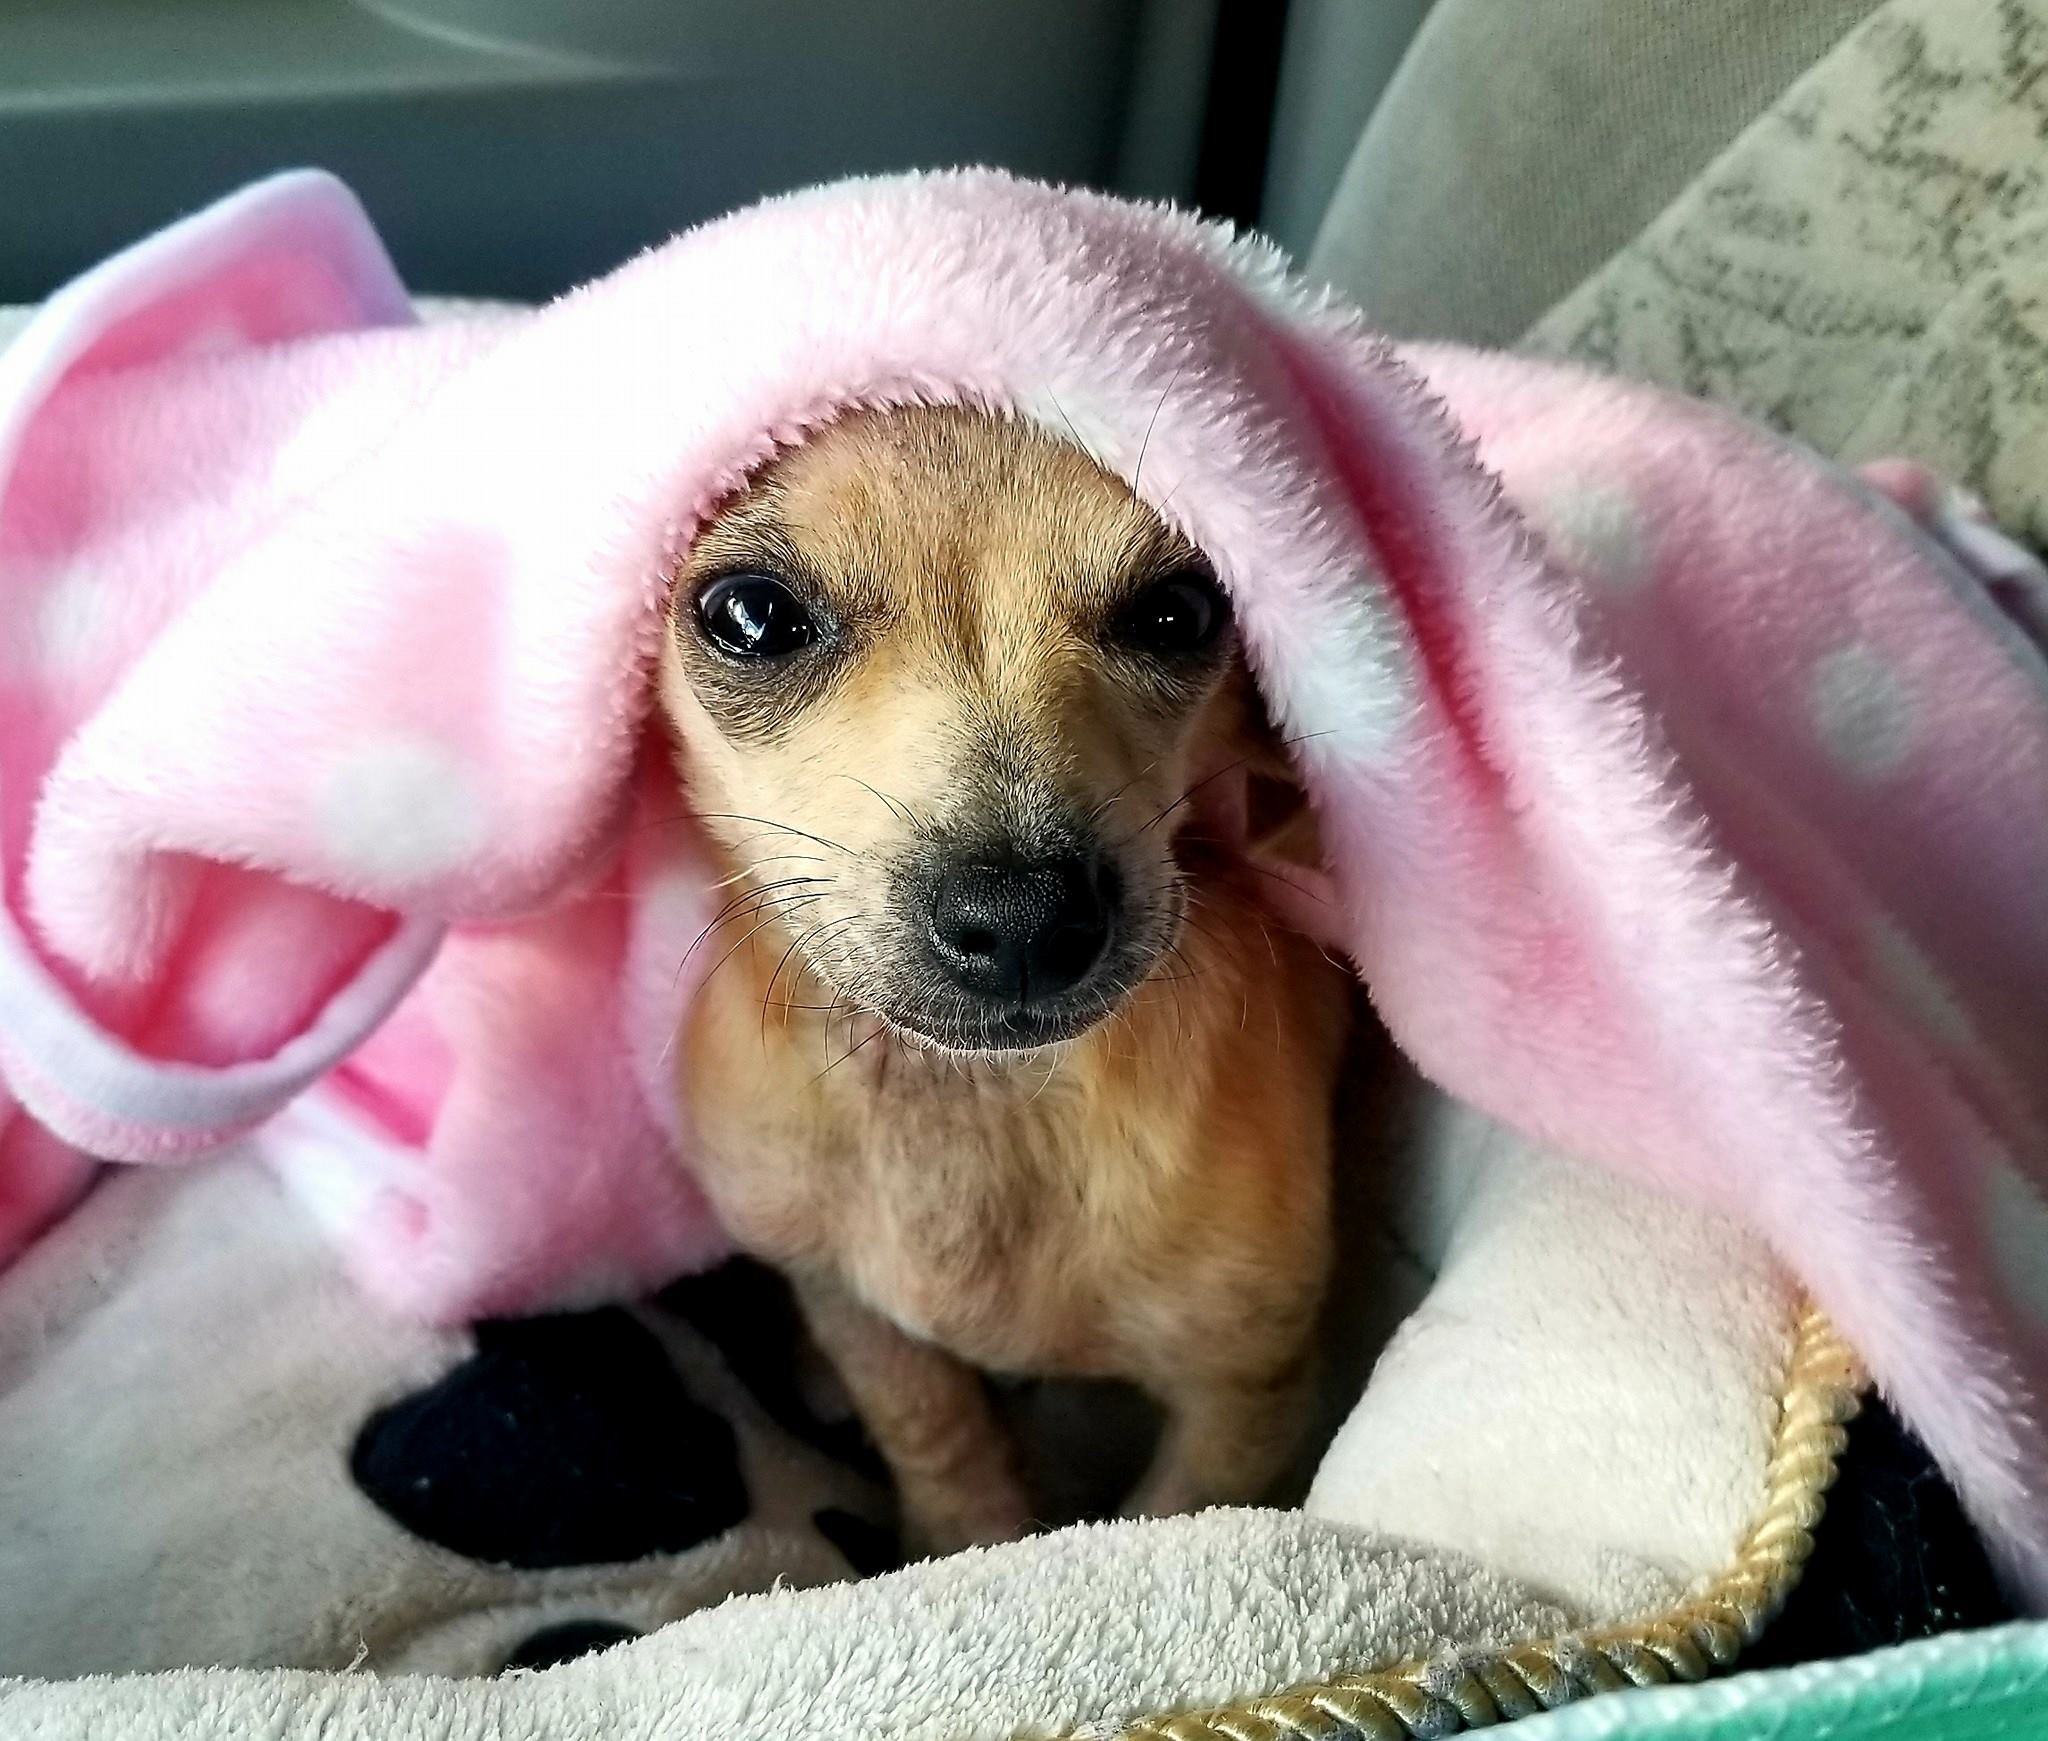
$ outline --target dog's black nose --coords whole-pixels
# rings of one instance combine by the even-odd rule
[[[1052,861],[962,864],[947,871],[938,887],[929,918],[932,944],[939,961],[958,985],[983,997],[1018,1006],[1051,1000],[1081,983],[1100,959],[1109,940],[1116,897],[1114,873],[1077,857]]]

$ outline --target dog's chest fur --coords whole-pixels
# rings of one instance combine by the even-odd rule
[[[1105,1129],[1094,1082],[1061,1079],[1078,1061],[968,1065],[925,1053],[886,1033],[833,1066],[869,1029],[805,1024],[761,1038],[758,1020],[734,998],[713,994],[692,1026],[688,1091],[706,1179],[720,1213],[741,1245],[790,1269],[828,1271],[901,1327],[993,1369],[1092,1371],[1105,1365],[1102,1325],[1123,1242],[1110,1233],[1159,1219],[1172,1140]]]
[[[1128,1375],[1133,1345],[1152,1343],[1158,1314],[1242,1310],[1225,1299],[1249,1252],[1270,1255],[1320,1218],[1324,1142],[1304,1121],[1326,1117],[1331,1000],[1346,996],[1345,978],[1300,941],[1251,934],[1248,948],[1197,944],[1189,989],[1151,985],[1118,1018],[1054,1054],[996,1064],[936,1057],[870,1025],[763,1007],[764,981],[783,951],[742,948],[703,991],[683,1037],[683,1091],[698,1146],[698,1171],[737,1242],[787,1270],[831,1275],[899,1326],[994,1371]],[[1191,1265],[1218,1289],[1188,1287]]]

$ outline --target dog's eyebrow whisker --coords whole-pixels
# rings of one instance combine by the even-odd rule
[[[1075,447],[1086,453],[1087,447],[1073,421],[1059,400],[1048,386],[1047,397],[1054,405],[1073,440]]]
[[[1167,521],[1170,508],[1181,487],[1187,480],[1185,476],[1172,486],[1157,506],[1155,512],[1162,521]]]
[[[1137,494],[1142,475],[1144,461],[1159,417],[1167,400],[1176,386],[1186,365],[1184,358],[1176,367],[1160,396],[1146,429],[1134,467],[1131,489],[1133,494]]]

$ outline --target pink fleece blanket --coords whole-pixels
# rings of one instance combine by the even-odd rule
[[[2048,1599],[2048,1283],[2035,1266],[2048,1220],[2048,666],[2015,619],[2038,606],[2039,573],[1982,526],[1931,536],[1944,498],[1909,466],[1854,478],[1707,408],[1507,356],[1389,348],[1290,279],[1268,250],[1172,214],[976,174],[846,184],[767,204],[686,236],[542,311],[422,328],[360,210],[330,178],[301,173],[255,186],[109,262],[59,294],[0,367],[0,1248],[17,1248],[80,1191],[95,1159],[181,1161],[266,1122],[302,1092],[377,1140],[292,1164],[369,1288],[404,1309],[445,1318],[619,1293],[711,1259],[721,1239],[692,1183],[665,1054],[705,952],[678,972],[710,900],[681,799],[649,745],[649,670],[667,574],[704,513],[774,447],[851,404],[939,398],[1007,406],[1081,440],[1210,553],[1235,596],[1250,657],[1324,817],[1334,900],[1323,912],[1402,1046],[1440,1084],[1543,1140],[1750,1218],[1851,1334],[2037,1600]]]

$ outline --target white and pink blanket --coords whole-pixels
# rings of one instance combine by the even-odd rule
[[[714,908],[686,812],[650,735],[648,676],[668,574],[702,516],[775,447],[850,405],[947,398],[1011,408],[1083,443],[1208,551],[1234,595],[1253,665],[1320,809],[1331,863],[1318,924],[1352,956],[1393,1034],[1430,1078],[1533,1138],[1747,1218],[1830,1311],[1953,1474],[2022,1590],[2048,1603],[2048,1200],[2048,664],[2022,626],[2043,605],[2042,573],[1910,466],[1852,477],[1727,416],[1652,392],[1502,355],[1390,348],[1291,280],[1267,249],[1173,214],[976,173],[850,183],[770,203],[685,236],[546,309],[423,328],[360,210],[332,179],[300,173],[258,185],[115,258],[61,293],[0,361],[0,1257],[64,1212],[100,1161],[184,1161],[291,1109],[282,1162],[378,1297],[436,1320],[624,1294],[711,1259],[723,1243],[689,1177],[687,1111],[673,1102],[667,1048],[707,953],[688,946]]]

